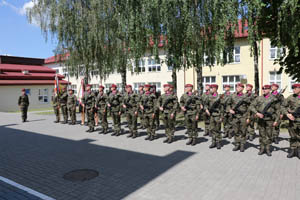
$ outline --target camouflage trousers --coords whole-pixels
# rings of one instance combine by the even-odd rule
[[[57,106],[53,106],[54,113],[56,117],[56,121],[58,121],[59,123],[60,119],[60,114],[59,107]]]
[[[68,107],[68,112],[72,123],[76,123],[76,107],[74,106],[70,107]]]
[[[246,119],[247,121],[246,116],[238,115],[234,115],[232,119],[232,128],[234,135],[234,141],[235,145],[244,145],[246,142],[247,124]]]
[[[88,125],[90,129],[94,129],[95,124],[94,109],[92,108],[88,109],[87,107],[86,111],[88,119]]]
[[[101,110],[99,109],[97,113],[98,115],[98,120],[100,121],[102,128],[104,131],[105,133],[108,129],[108,125],[107,116],[107,112],[103,110]]]
[[[120,133],[121,131],[121,116],[119,115],[119,111],[111,111],[111,116],[113,120],[113,125],[115,133]]]
[[[290,137],[290,148],[293,149],[300,148],[300,122],[294,122],[290,121],[289,124],[288,129]]]
[[[174,137],[175,129],[176,116],[175,113],[172,119],[171,117],[171,113],[162,113],[163,121],[165,128],[165,133],[168,138],[170,138]]]
[[[61,110],[64,120],[64,122],[67,122],[68,120],[68,110],[66,105],[61,105],[60,108],[61,106]]]
[[[27,119],[28,106],[20,106],[21,116],[23,121],[26,121]]]
[[[279,137],[280,133],[280,127],[281,123],[279,121],[278,126],[273,127],[272,136],[272,140]]]
[[[272,142],[272,138],[273,126],[274,121],[268,120],[268,121],[261,119],[259,119],[258,122],[259,136],[259,140],[260,146],[263,146],[269,149]]]
[[[134,111],[127,111],[126,113],[126,117],[128,125],[128,126],[130,133],[136,135],[137,133],[137,116]]]
[[[185,114],[185,124],[187,129],[187,133],[189,138],[194,138],[194,139],[198,137],[197,125],[198,121],[197,119],[196,121],[196,114]]]
[[[209,131],[210,127],[210,118],[204,111],[203,115],[203,119],[205,127],[205,134],[210,134],[210,129]]]
[[[155,116],[153,119],[153,113],[149,113],[145,114],[144,112],[144,123],[145,127],[147,130],[147,135],[150,136],[155,136]]]
[[[247,136],[254,136],[255,134],[255,121],[253,120],[256,120],[252,118],[251,120],[250,118],[250,122],[247,127]]]
[[[232,124],[232,116],[230,114],[226,114],[224,118],[223,124],[224,126],[224,131],[225,135],[229,135],[233,132],[232,127],[233,129]]]
[[[140,124],[141,128],[144,128],[145,127],[144,122],[144,114],[140,111],[139,110],[138,115],[140,120]]]
[[[211,133],[212,137],[212,141],[213,143],[218,142],[220,142],[222,140],[221,129],[221,117],[219,116],[210,116],[210,120],[209,129]]]
[[[155,127],[158,128],[159,128],[160,124],[160,112],[158,109],[155,113]]]

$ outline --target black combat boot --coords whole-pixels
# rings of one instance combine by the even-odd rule
[[[171,137],[169,138],[167,143],[170,144],[173,142],[173,138]]]
[[[194,146],[195,146],[197,142],[195,137],[194,139],[193,137],[191,145]]]
[[[94,132],[94,127],[91,127],[90,130],[91,133]]]
[[[274,141],[275,144],[279,144],[279,140],[278,137],[275,137],[273,141]]]
[[[226,133],[228,132],[224,133],[223,138],[227,138],[228,137],[228,133]]]
[[[258,154],[258,155],[262,155],[264,152],[264,148],[265,150],[264,146],[260,146],[260,150]]]
[[[169,140],[169,138],[167,136],[166,138],[163,142],[163,143],[167,143]]]
[[[119,131],[117,132],[116,132],[115,136],[118,136],[116,137],[120,136],[120,131]]]
[[[241,144],[240,148],[240,152],[244,152],[245,151],[245,147],[244,144]]]
[[[91,128],[89,126],[89,129],[85,132],[91,132]]]
[[[188,142],[185,144],[188,145],[192,144],[193,139],[191,138],[189,138]]]
[[[222,143],[218,142],[217,142],[216,146],[217,144],[217,149],[220,150],[221,148],[221,144]]]
[[[228,135],[228,139],[232,139],[232,133],[229,133]]]
[[[115,130],[111,135],[111,136],[115,136],[117,133]]]
[[[59,123],[59,120],[55,120],[57,121],[54,121],[54,123]]]
[[[268,157],[272,156],[270,148],[270,146],[267,146],[266,151],[267,156],[270,156]]]
[[[208,136],[209,134],[206,130],[203,136]]]
[[[154,136],[152,135],[151,135],[149,140],[152,141],[154,140]]]
[[[215,148],[216,146],[216,142],[213,141],[211,145],[210,144],[209,148]]]
[[[145,139],[145,140],[149,140],[151,137],[149,134]]]
[[[290,149],[290,151],[288,155],[287,154],[287,158],[291,158],[295,156],[296,156],[296,149]]]
[[[232,151],[237,151],[241,148],[240,147],[237,143],[234,148],[233,147]]]
[[[249,138],[250,141],[253,141],[254,140],[254,136],[252,135],[250,135]]]
[[[126,137],[129,138],[133,136],[133,133],[131,133]]]
[[[132,137],[133,139],[137,137],[137,134],[135,133],[134,132]]]
[[[299,160],[300,158],[300,147],[298,147],[298,152],[297,152]]]

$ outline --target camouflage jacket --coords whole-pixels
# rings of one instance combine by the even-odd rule
[[[68,95],[67,102],[67,107],[70,108],[72,107],[76,107],[77,99],[77,98],[73,93],[72,95]]]
[[[156,96],[152,93],[147,93],[143,94],[140,101],[140,105],[144,107],[144,111],[142,111],[146,114],[150,114],[155,112],[157,108],[156,105],[157,105],[157,101]]]
[[[230,99],[232,95],[230,92],[228,93],[224,93],[224,115],[229,115],[229,110],[226,109],[228,105]]]
[[[211,115],[212,116],[216,117],[218,116],[222,118],[223,118],[224,114],[224,95],[217,94],[217,95],[210,94],[205,100],[204,105],[204,109],[209,111]]]
[[[94,93],[93,92],[87,93],[89,92],[86,92],[83,97],[82,99],[82,103],[84,104],[86,109],[89,110],[94,108],[95,106],[95,102],[96,98]]]
[[[27,94],[19,96],[18,103],[19,106],[29,106],[29,99]]]
[[[98,109],[102,111],[106,110],[107,108],[108,97],[107,94],[103,93],[105,92],[101,93],[99,92],[96,98],[96,102],[95,104]]]
[[[133,93],[128,93],[126,92],[123,97],[123,105],[127,106],[126,107],[125,112],[134,112],[138,111],[139,100],[139,96],[137,94]]]
[[[248,109],[250,104],[251,104],[250,98],[248,98],[247,94],[243,94],[239,95],[237,93],[233,93],[228,100],[227,104],[226,105],[226,112],[228,112],[231,110],[232,110],[236,113],[232,116],[237,117],[239,117],[244,116],[248,118],[249,118],[249,109]]]
[[[300,118],[300,97],[298,95],[295,94],[291,95],[287,98],[287,100],[286,98],[282,107],[282,113],[285,115],[289,114],[289,113],[293,115],[296,118]]]
[[[60,106],[61,105],[63,106],[67,104],[68,94],[67,92],[63,92],[59,97]]]
[[[163,111],[161,112],[168,114],[168,113],[175,114],[178,108],[178,99],[176,95],[171,93],[167,94],[164,94],[159,97],[157,101],[157,106],[158,108],[162,107],[163,109]]]
[[[51,97],[53,107],[55,107],[59,106],[59,97],[56,95]]]
[[[123,102],[122,95],[118,92],[115,93],[115,94],[112,92],[111,92],[108,97],[108,104],[112,105],[111,106],[110,108],[112,112],[120,112],[121,110],[121,106]]]
[[[201,100],[198,95],[195,95],[194,93],[190,95],[186,93],[182,95],[180,99],[180,106],[185,108],[186,109],[185,114],[190,115],[194,115],[194,114],[198,115],[200,111]]]
[[[278,122],[280,118],[280,107],[278,103],[276,102],[278,101],[276,97],[270,94],[266,96],[265,95],[257,97],[251,104],[250,107],[251,112],[255,113],[253,114],[260,113],[264,115],[264,116],[263,120],[270,121],[270,120]]]

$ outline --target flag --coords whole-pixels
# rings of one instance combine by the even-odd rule
[[[57,96],[59,92],[59,79],[57,75],[56,73],[54,85],[55,95]]]
[[[81,79],[81,82],[79,90],[77,99],[78,99],[80,104],[82,105],[82,100],[81,100],[84,95],[85,89],[84,79]]]

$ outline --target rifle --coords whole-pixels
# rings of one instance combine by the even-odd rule
[[[237,114],[242,112],[240,111],[239,108],[244,102],[245,104],[245,97],[241,99],[235,106],[232,110]]]
[[[271,107],[272,103],[276,102],[273,100],[271,100],[264,108],[262,112],[262,113],[264,116],[264,117],[268,116],[271,117],[272,116],[271,113],[267,112],[270,107]]]
[[[174,97],[172,96],[170,97],[168,97],[164,102],[162,106],[164,110],[166,108],[168,104],[174,100]]]
[[[300,107],[297,107],[296,111],[292,113],[291,113],[295,118],[299,118],[300,116]]]
[[[224,94],[223,94],[220,96],[219,97],[213,104],[209,109],[209,112],[212,113],[214,112],[216,107],[220,102],[220,101],[224,96]]]
[[[195,100],[194,100],[193,96],[189,97],[188,98],[188,99],[185,104],[184,106],[186,109],[187,110],[191,109],[191,107],[189,106],[192,102],[193,104]]]

